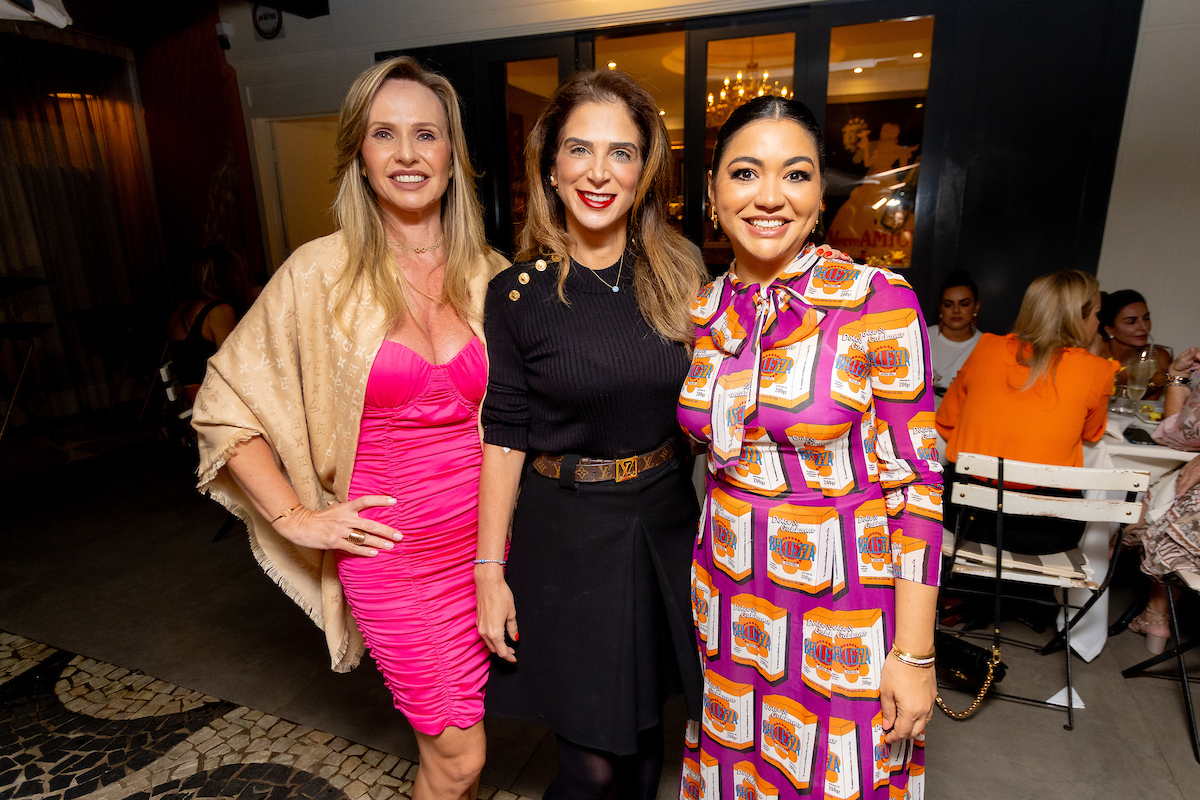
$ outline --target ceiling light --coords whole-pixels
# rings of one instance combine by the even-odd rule
[[[917,52],[913,53],[913,58],[920,58],[924,55],[923,54],[922,52]]]
[[[607,66],[611,70],[616,69],[617,65],[618,64],[614,61],[609,61]]]
[[[754,55],[754,39],[750,39],[750,57],[744,69],[736,72],[735,78],[725,77],[719,89],[719,99],[709,93],[706,114],[706,126],[714,128],[719,127],[726,121],[733,110],[755,97],[775,96],[788,97],[788,91],[786,86],[781,87],[778,80],[771,81],[770,71],[760,69]]]
[[[857,67],[852,71],[856,74],[862,73],[863,72],[863,68],[861,67]]]
[[[917,108],[923,108],[924,103],[918,103],[914,106]]]
[[[659,113],[660,116],[665,116],[666,112],[665,111],[660,109],[658,113]]]

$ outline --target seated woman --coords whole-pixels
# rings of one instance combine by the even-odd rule
[[[952,466],[959,453],[966,452],[1050,465],[1083,466],[1082,441],[1097,441],[1104,432],[1115,364],[1085,349],[1097,332],[1100,298],[1095,277],[1073,269],[1040,276],[1027,289],[1012,333],[1004,337],[984,333],[946,394],[936,415],[936,427],[947,442],[947,456]],[[1029,524],[1005,533],[1005,549],[1029,553],[1057,552],[1075,546],[1084,528],[1058,522],[1043,525],[1031,518]],[[992,528],[981,521],[969,538],[983,540]]]
[[[942,286],[939,298],[938,324],[927,326],[933,370],[934,391],[937,396],[943,396],[960,369],[972,352],[983,334],[975,325],[980,304],[976,285],[967,272],[959,270],[948,275]]]
[[[1167,370],[1173,358],[1170,348],[1151,344],[1151,316],[1144,298],[1135,290],[1121,290],[1103,296],[1099,316],[1102,339],[1099,352],[1101,356],[1115,360],[1125,367],[1137,359],[1140,353],[1148,347],[1152,348],[1158,367],[1150,379],[1143,399],[1156,400],[1161,398],[1167,378]],[[1127,369],[1123,368],[1117,373],[1115,381],[1116,391],[1125,386],[1127,378]]]
[[[1174,474],[1174,500],[1165,513],[1154,519],[1154,514],[1126,531],[1127,542],[1143,547],[1142,570],[1153,578],[1148,604],[1144,612],[1130,623],[1129,629],[1146,636],[1146,650],[1156,655],[1162,653],[1169,635],[1166,588],[1161,577],[1181,569],[1200,573],[1200,455]],[[1168,366],[1164,403],[1164,420],[1152,435],[1158,442],[1178,450],[1200,451],[1200,381],[1189,391],[1188,378],[1200,368],[1200,348],[1194,347],[1184,352]],[[1161,481],[1151,488],[1148,506],[1154,507],[1153,498],[1159,487],[1169,488],[1170,482]]]
[[[191,264],[190,295],[172,314],[167,323],[168,349],[176,378],[185,389],[189,401],[193,401],[204,378],[208,358],[215,354],[253,301],[252,290],[245,266],[238,256],[222,244],[213,244],[202,249]]]

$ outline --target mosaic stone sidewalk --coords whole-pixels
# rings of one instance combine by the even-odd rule
[[[56,649],[0,631],[0,798],[50,798],[54,800],[190,800],[194,798],[225,798],[241,800],[389,800],[409,797],[418,765],[347,740],[132,671]],[[484,800],[530,800],[505,791],[481,786],[478,797]]]

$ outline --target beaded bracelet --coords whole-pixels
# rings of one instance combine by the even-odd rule
[[[931,653],[927,655],[921,656],[916,655],[902,651],[893,646],[890,653],[899,662],[909,666],[920,668],[928,668],[933,666],[935,661],[935,653]]]
[[[491,563],[498,564],[502,566],[506,566],[506,560],[502,559],[477,559],[473,561],[473,564],[478,565],[488,564]]]

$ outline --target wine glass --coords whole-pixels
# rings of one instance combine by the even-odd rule
[[[1157,370],[1158,364],[1152,349],[1148,347],[1140,351],[1135,359],[1130,362],[1127,368],[1126,392],[1133,401],[1133,412],[1140,419],[1145,420],[1141,413],[1139,403],[1146,394],[1149,382]]]

